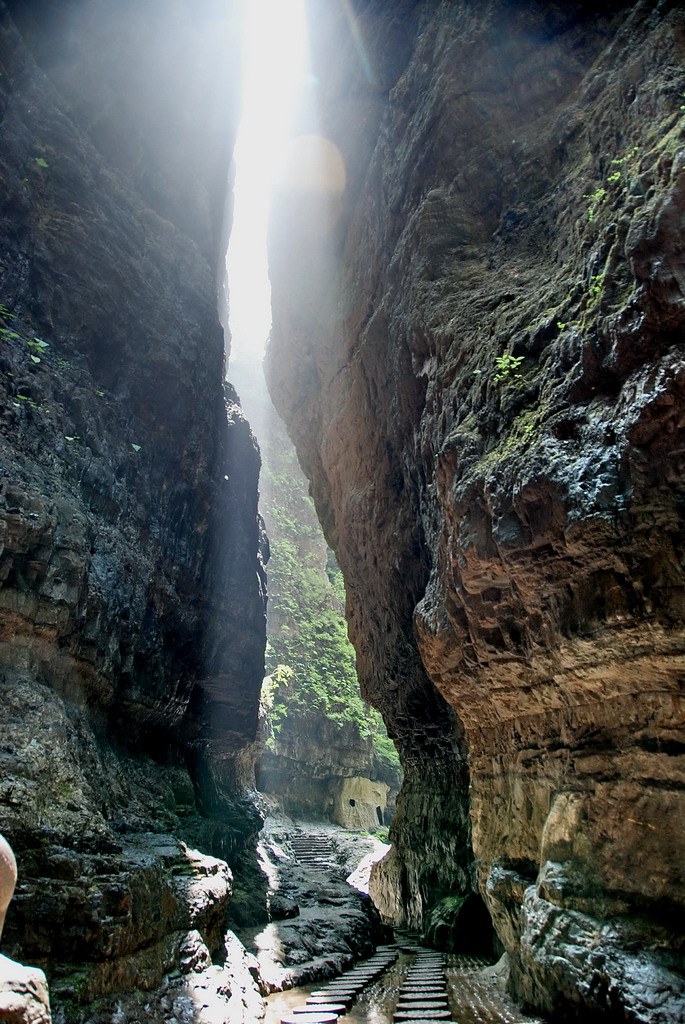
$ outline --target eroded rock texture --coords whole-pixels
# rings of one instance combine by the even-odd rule
[[[321,132],[338,147],[348,174],[344,193],[333,175],[291,173],[274,218],[271,247],[275,300],[269,383],[309,476],[321,521],[346,577],[349,620],[365,695],[383,714],[402,751],[406,776],[391,859],[375,880],[390,913],[420,927],[438,899],[468,891],[470,821],[478,885],[511,961],[513,991],[546,1012],[653,1022],[683,1020],[682,940],[683,884],[683,508],[685,136],[682,105],[685,22],[680,4],[396,3],[358,1],[355,28],[313,11],[319,117],[303,130]]]
[[[250,746],[255,737],[264,648],[264,585],[257,504],[258,451],[233,391],[223,384],[223,335],[217,320],[214,270],[227,188],[234,87],[230,45],[233,32],[224,4],[145,1],[115,5],[88,0],[78,3],[0,4],[0,180],[0,387],[3,393],[0,433],[0,689],[2,699],[0,821],[18,856],[19,885],[4,934],[5,951],[47,970],[57,1002],[88,1000],[129,988],[153,989],[189,942],[188,971],[224,950],[223,922],[230,893],[230,871],[259,827],[259,817],[243,795],[253,782]],[[196,858],[181,841],[223,860]]]

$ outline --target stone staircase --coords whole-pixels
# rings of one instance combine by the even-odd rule
[[[500,991],[495,975],[482,971],[490,963],[488,958],[472,955],[444,954],[396,936],[401,942],[377,947],[375,954],[326,982],[318,989],[299,990],[306,1001],[299,1005],[292,1002],[293,989],[286,1000],[278,996],[268,1001],[265,1024],[344,1024],[345,1019],[383,1024],[546,1024],[541,1019],[526,1016]]]
[[[300,832],[290,835],[290,842],[295,858],[298,863],[310,866],[321,866],[333,862],[333,847],[331,842],[326,836],[311,835]]]

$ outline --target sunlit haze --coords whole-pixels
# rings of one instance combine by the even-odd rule
[[[290,131],[296,100],[309,72],[303,0],[246,0],[242,114],[235,154],[234,216],[227,259],[232,356],[261,359],[271,325],[270,292],[267,270],[266,241],[268,206],[277,166]]]

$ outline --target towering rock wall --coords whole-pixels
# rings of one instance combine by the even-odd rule
[[[153,988],[178,959],[189,930],[213,952],[220,948],[230,884],[225,864],[188,855],[180,840],[236,864],[260,821],[243,794],[253,781],[250,745],[255,737],[265,635],[264,583],[257,506],[258,450],[231,387],[223,384],[224,343],[216,312],[215,268],[222,228],[235,107],[234,30],[224,4],[150,1],[112,5],[99,1],[28,3],[0,4],[0,304],[0,693],[2,698],[0,825],[17,852],[20,882],[4,934],[5,952],[47,968],[56,998],[77,1003],[128,987]]]
[[[269,385],[306,469],[324,529],[346,577],[349,623],[366,697],[380,708],[403,753],[406,778],[391,857],[375,880],[387,912],[420,927],[444,894],[466,895],[472,870],[511,963],[514,991],[546,1012],[655,1022],[682,1020],[683,800],[683,508],[685,135],[683,112],[685,20],[679,4],[393,3],[360,0],[333,19],[311,5],[320,119],[302,126],[330,140],[317,170],[290,167],[273,221],[271,256],[275,298]]]

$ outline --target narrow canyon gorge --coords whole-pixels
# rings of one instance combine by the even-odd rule
[[[267,480],[295,477],[283,432],[270,440],[249,407],[250,376],[233,375],[223,275],[232,215],[232,156],[240,118],[243,2],[220,0],[0,0],[0,829],[15,853],[19,880],[1,933],[0,1021],[50,1020],[12,1007],[20,964],[46,972],[54,1024],[251,1024],[262,1019],[268,993],[336,975],[397,933],[446,953],[487,956],[520,1009],[554,1022],[685,1023],[685,630],[685,355],[685,6],[675,0],[538,2],[527,0],[304,0],[311,67],[271,208],[268,245],[273,321],[265,362],[267,385],[306,478],[325,542],[304,502],[286,509],[266,493]],[[321,597],[320,619],[335,643],[339,572],[361,695],[396,745],[402,778],[361,704],[348,721],[320,683],[301,697],[277,658],[301,656],[289,641],[297,615],[284,599],[286,571],[272,566],[263,515]],[[304,819],[345,873],[353,863],[346,839],[330,846],[329,820],[345,835],[390,823],[388,853],[372,867],[368,897],[337,879],[319,883],[306,866],[284,877],[304,837],[278,814]],[[250,927],[280,937],[280,959],[265,966],[250,944]],[[277,685],[292,703],[265,724]]]

